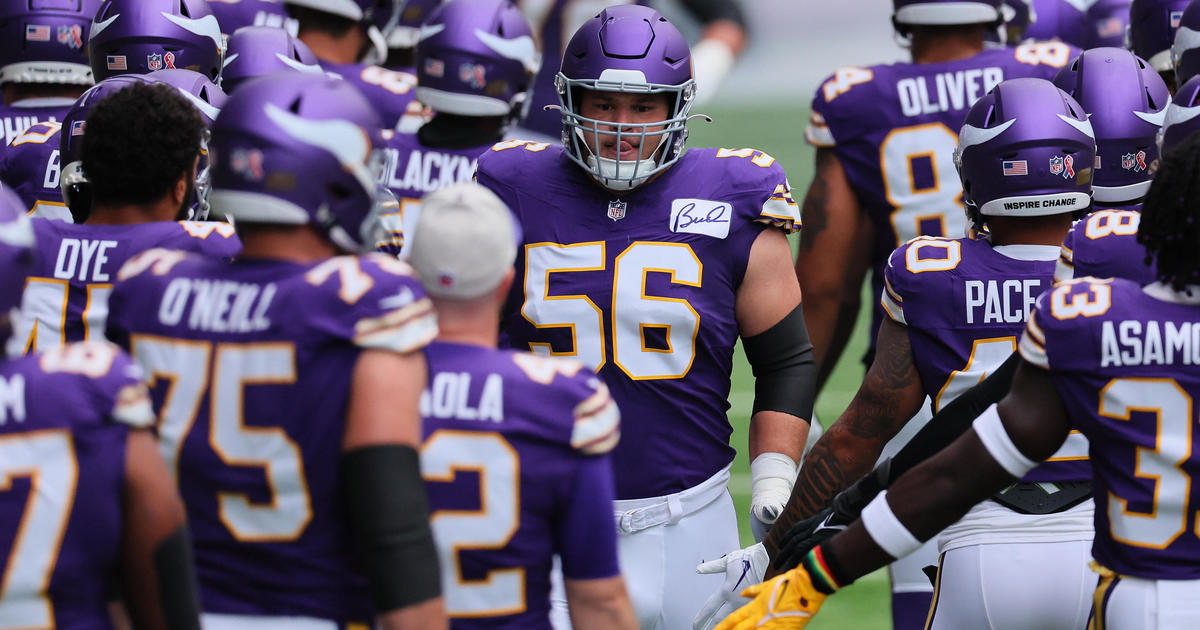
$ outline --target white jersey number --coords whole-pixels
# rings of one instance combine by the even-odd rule
[[[612,348],[613,362],[633,380],[676,379],[686,376],[694,359],[700,316],[686,300],[646,295],[646,275],[651,272],[667,273],[672,284],[701,287],[703,265],[690,246],[682,243],[660,243],[639,241],[632,244],[615,258],[611,310]],[[568,245],[541,243],[526,246],[525,299],[521,309],[522,315],[538,328],[570,328],[573,339],[573,349],[555,353],[547,343],[529,343],[530,349],[535,353],[572,357],[597,370],[607,362],[604,313],[587,295],[550,295],[551,274],[606,270],[605,242],[592,242]],[[666,348],[646,347],[646,331],[657,331],[666,338]]]
[[[957,135],[940,122],[894,129],[880,145],[881,167],[886,198],[894,209],[890,218],[896,238],[897,247],[920,235],[940,236],[959,238],[965,235],[966,221],[963,209],[961,184],[952,158],[957,144]],[[918,174],[928,174],[932,179],[918,181]]]
[[[519,528],[520,492],[519,480],[520,470],[518,454],[500,434],[445,430],[433,432],[421,451],[421,469],[425,482],[453,482],[459,471],[478,472],[481,510],[434,511],[431,516],[431,524],[438,546],[447,614],[456,617],[490,617],[514,614],[525,610],[525,571],[521,568],[491,570],[483,580],[464,580],[459,551],[497,549],[505,547]]]

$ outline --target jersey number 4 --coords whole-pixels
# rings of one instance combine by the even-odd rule
[[[701,287],[703,265],[688,244],[637,241],[632,244],[614,259],[611,311],[612,360],[631,380],[680,379],[687,374],[695,356],[695,345],[700,323],[699,313],[684,299],[646,295],[646,277],[651,271],[669,274],[671,283],[693,287]],[[572,348],[567,351],[553,351],[549,343],[529,343],[531,351],[541,354],[574,357],[596,370],[607,363],[609,354],[606,344],[604,313],[587,295],[550,295],[552,274],[606,270],[606,243],[598,241],[574,244],[540,243],[527,245],[522,315],[537,328],[568,328],[572,334]],[[661,333],[666,339],[665,348],[647,347],[645,334],[650,331]]]

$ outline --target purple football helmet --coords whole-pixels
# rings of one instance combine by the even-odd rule
[[[343,251],[369,252],[375,244],[388,238],[374,214],[377,182],[384,163],[380,114],[349,82],[320,75],[287,71],[250,80],[230,97],[213,127],[210,145],[213,165],[211,202],[214,212],[240,222],[314,226]]]
[[[1165,117],[1170,94],[1161,77],[1144,61],[1125,49],[1117,48],[1096,48],[1084,52],[1059,72],[1054,81],[1055,85],[1075,98],[1089,116],[1096,138],[1097,156],[1093,187],[1095,200],[1110,204],[1143,198],[1150,185],[1151,177],[1150,166],[1158,157],[1155,139]]]
[[[363,62],[371,64],[382,63],[387,55],[387,37],[399,18],[402,0],[284,0],[285,5],[305,8],[326,13],[357,22],[362,26],[367,37],[371,44],[371,48]]]
[[[1025,40],[1027,31],[1035,19],[1036,13],[1031,0],[1004,0],[1001,11],[1004,22],[1002,32],[1002,40],[1009,45],[1015,46]],[[990,36],[990,30],[984,36]]]
[[[1027,39],[1037,41],[1059,40],[1081,48],[1087,48],[1092,38],[1092,32],[1084,9],[1064,0],[1034,0],[1031,5],[1032,20],[1025,33]],[[1121,36],[1125,35],[1122,29]]]
[[[1166,118],[1158,137],[1158,145],[1159,155],[1164,156],[1194,133],[1200,130],[1200,77],[1194,76],[1184,83],[1176,92],[1171,103],[1168,108]]]
[[[1172,71],[1171,49],[1184,12],[1191,0],[1132,0],[1129,11],[1129,22],[1126,33],[1126,48],[1149,63],[1157,71],[1163,73]]]
[[[296,71],[314,74],[324,74],[319,62],[305,43],[282,29],[263,26],[246,26],[238,29],[230,39],[221,77],[221,85],[226,91],[231,93],[248,79],[279,71]]]
[[[34,231],[24,205],[18,196],[8,188],[0,186],[0,266],[4,271],[0,276],[0,320],[6,319],[6,314],[21,304],[27,277],[33,269],[35,258],[34,253],[36,245]],[[9,331],[4,329],[8,325],[0,325],[0,338],[7,337]]]
[[[280,0],[207,0],[220,25],[221,31],[227,38],[239,29],[246,26],[263,26],[286,29],[295,36],[297,28],[295,21],[289,18]]]
[[[670,167],[682,156],[687,135],[686,125],[695,96],[695,82],[692,76],[690,51],[687,42],[674,25],[652,8],[633,5],[608,7],[584,24],[574,35],[566,47],[560,71],[555,80],[563,118],[562,140],[568,156],[605,187],[617,191],[630,190],[644,183],[649,177]],[[666,94],[669,98],[668,119],[644,124],[615,123],[582,116],[580,110],[582,90],[651,94]],[[619,145],[625,138],[637,146],[658,145],[655,154],[648,159],[624,160],[601,157],[588,148],[586,139],[590,138],[597,147],[601,145],[601,136],[614,136]]]
[[[126,73],[143,74],[164,69],[188,69],[198,71],[215,81],[219,77],[224,49],[224,40],[217,20],[205,0],[105,0],[93,23],[87,49],[96,81]]]
[[[420,38],[421,27],[444,0],[406,0],[402,3],[402,7],[397,23],[388,35],[388,47],[394,49],[408,49],[415,48]]]
[[[417,100],[439,112],[467,116],[504,116],[509,124],[522,119],[527,111],[532,83],[541,63],[541,56],[534,41],[534,36],[522,13],[507,0],[451,0],[437,9],[423,28],[423,36],[416,49]]]
[[[0,83],[31,83],[89,85],[93,84],[92,71],[88,63],[86,44],[92,20],[100,4],[100,0],[60,0],[54,1],[10,0],[0,3]]]
[[[1129,21],[1130,11],[1130,0],[1097,0],[1087,11],[1088,22],[1092,29],[1092,40],[1083,48],[1102,47],[1123,47],[1126,30]]]
[[[1192,77],[1200,73],[1200,3],[1193,2],[1183,13],[1171,49],[1171,58],[1175,73],[1176,85],[1183,85]]]
[[[1080,211],[1091,205],[1091,176],[1095,153],[1095,143],[1091,126],[1083,109],[1075,100],[1045,79],[1019,78],[1001,82],[970,109],[962,128],[954,158],[963,186],[963,198],[970,220],[977,225],[986,216],[1038,216]]]
[[[947,25],[985,23],[998,23],[1003,20],[1002,0],[893,0],[894,13],[893,20],[896,25]]]

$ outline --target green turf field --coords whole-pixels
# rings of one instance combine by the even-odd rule
[[[710,146],[730,148],[752,147],[770,153],[785,168],[798,200],[802,198],[812,176],[813,149],[804,143],[803,134],[808,115],[807,104],[797,103],[790,109],[785,107],[727,108],[699,108],[715,120],[710,125],[696,120],[691,125],[690,147]],[[887,575],[881,571],[868,576],[831,598],[808,629],[815,630],[852,629],[859,630],[882,630],[890,628]],[[753,396],[753,383],[750,370],[739,350],[734,367],[730,417],[734,427],[733,444],[740,452],[734,463],[730,488],[738,508],[743,544],[750,544],[752,540],[747,522],[750,500],[749,462],[745,454],[747,428]],[[863,308],[849,346],[817,402],[817,413],[826,426],[841,413],[858,387],[863,371],[860,361],[866,342],[865,330],[870,309]]]

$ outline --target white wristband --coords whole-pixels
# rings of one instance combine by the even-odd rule
[[[989,453],[1002,468],[1015,478],[1021,478],[1037,464],[1020,452],[1009,436],[998,413],[998,405],[993,402],[973,423],[973,429]]]
[[[781,453],[769,452],[758,455],[750,465],[751,474],[752,506],[758,518],[768,525],[772,524],[788,501],[798,470],[796,462],[790,457]]]
[[[860,516],[862,522],[868,533],[878,546],[894,558],[899,559],[907,556],[921,547],[922,543],[899,520],[892,511],[886,500],[887,491],[883,490],[874,498],[862,512]]]

